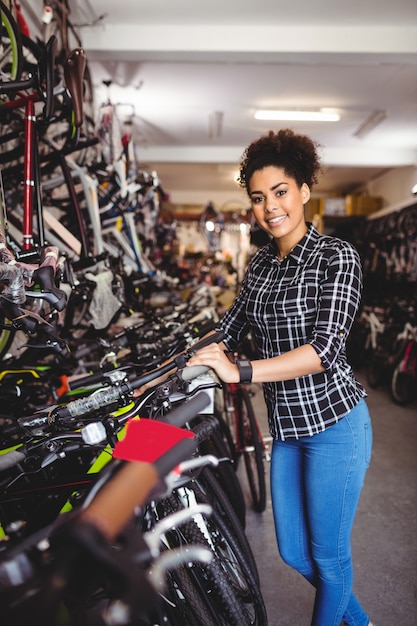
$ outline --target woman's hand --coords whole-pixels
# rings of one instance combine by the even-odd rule
[[[240,378],[239,372],[237,367],[228,357],[225,353],[222,344],[213,343],[198,350],[187,362],[187,366],[191,366],[202,365],[213,369],[221,380],[227,383],[234,383],[239,382]]]

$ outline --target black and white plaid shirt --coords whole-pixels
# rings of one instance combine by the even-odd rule
[[[220,323],[228,349],[236,350],[247,332],[251,332],[260,358],[265,359],[282,354],[306,343],[312,345],[320,357],[326,371],[286,381],[263,384],[271,434],[274,438],[291,439],[314,435],[335,423],[355,406],[366,393],[354,376],[346,358],[346,341],[360,302],[362,287],[362,272],[360,258],[354,247],[348,242],[320,234],[310,223],[308,233],[282,261],[278,260],[275,241],[257,251],[249,265],[239,295]]]

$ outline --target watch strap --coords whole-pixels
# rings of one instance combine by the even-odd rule
[[[250,361],[246,359],[238,359],[236,362],[239,372],[240,379],[239,382],[241,384],[249,384],[252,382],[253,370],[252,365]]]

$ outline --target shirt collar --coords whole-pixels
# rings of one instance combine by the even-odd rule
[[[319,233],[312,223],[307,222],[308,230],[305,236],[298,242],[287,256],[294,260],[298,264],[305,262],[314,248],[320,236]],[[275,241],[273,238],[267,248],[267,254],[277,260],[278,249]]]

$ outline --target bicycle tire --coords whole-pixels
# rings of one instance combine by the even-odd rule
[[[215,475],[210,467],[205,467],[194,482],[194,488],[198,502],[206,502],[212,506],[231,530],[246,560],[258,585],[260,582],[258,568],[249,542],[244,530],[238,517],[226,494],[219,483]]]
[[[263,455],[263,443],[248,390],[244,387],[239,387],[236,398],[236,409],[238,413],[238,436],[241,443],[239,452],[243,454],[248,481],[251,494],[253,507],[256,512],[264,512],[266,505],[266,490],[265,471]]]
[[[197,545],[208,547],[213,552],[213,560],[208,564],[195,563],[188,569],[189,577],[192,581],[194,589],[198,592],[205,607],[204,612],[199,615],[200,621],[194,626],[249,626],[248,615],[243,602],[233,587],[220,561],[220,557],[210,545],[210,541],[195,521],[191,520],[183,524],[179,525],[167,533],[166,537],[170,548],[183,547],[187,545]],[[168,515],[183,506],[180,502],[178,495],[174,494],[161,502],[158,508]],[[208,525],[210,519],[205,519],[205,524]],[[187,590],[181,589],[185,597]]]
[[[4,3],[0,1],[1,25],[1,37],[0,76],[3,81],[12,80],[19,80],[21,76],[22,66],[22,43],[21,34],[18,26],[10,11]]]
[[[225,492],[238,517],[243,528],[245,528],[246,520],[246,505],[243,493],[239,479],[235,471],[232,463],[226,461],[220,463],[218,467],[213,470]],[[199,449],[201,454],[214,454],[217,458],[222,459],[228,458],[228,453],[220,434],[218,430],[210,434],[209,438],[205,440],[200,444]]]
[[[371,388],[375,389],[380,386],[384,378],[384,373],[386,369],[385,363],[383,363],[382,359],[378,354],[374,354],[370,359],[366,369],[366,379],[368,384]]]
[[[216,546],[217,551],[221,553],[221,562],[224,568],[227,568],[229,578],[235,591],[244,603],[248,616],[248,624],[259,626],[266,626],[267,622],[267,617],[265,604],[261,593],[259,580],[254,577],[252,569],[249,565],[246,558],[246,554],[242,552],[234,534],[226,525],[224,521],[216,510],[214,510],[210,521],[215,524],[220,532],[220,538],[221,544]]]
[[[202,599],[200,591],[196,589],[195,585],[187,568],[183,567],[168,574],[168,589],[165,595],[168,599],[164,613],[164,619],[167,619],[170,626],[182,626],[186,624],[190,626],[217,626],[217,624],[212,620]]]
[[[219,410],[216,407],[214,414],[218,420],[220,433],[226,447],[227,453],[233,464],[235,471],[237,470],[238,461],[238,457],[235,444],[230,426]]]
[[[391,384],[391,395],[394,403],[400,406],[404,406],[410,403],[415,394],[416,378],[407,372],[401,372],[398,367],[394,371]]]

